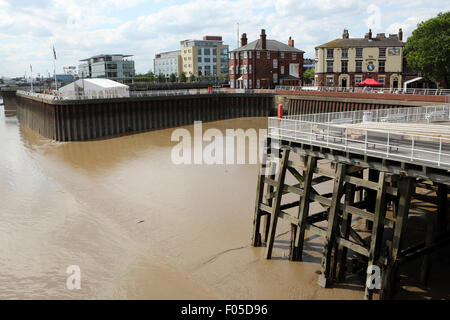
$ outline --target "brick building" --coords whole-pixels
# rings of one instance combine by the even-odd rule
[[[404,56],[403,57],[404,46],[402,29],[399,29],[398,34],[390,34],[387,38],[384,33],[380,33],[373,37],[371,29],[363,38],[350,38],[348,30],[344,30],[342,39],[337,39],[316,47],[316,60],[315,77],[316,85],[321,86],[348,87],[356,87],[362,81],[367,78],[372,78],[381,83],[384,87],[393,89],[402,88]]]
[[[260,39],[247,44],[247,38],[246,33],[242,34],[240,47],[230,52],[229,66],[230,88],[247,88],[251,89],[268,88],[273,88],[277,85],[281,84],[288,85],[301,85],[303,73],[303,57],[304,51],[294,48],[294,41],[290,38],[287,45],[278,41],[266,39],[266,34],[264,28],[261,32]]]

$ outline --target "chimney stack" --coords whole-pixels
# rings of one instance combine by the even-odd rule
[[[261,43],[261,47],[264,51],[266,48],[266,36],[264,28],[263,30],[262,28],[260,37]]]
[[[368,33],[367,34],[366,32],[365,39],[372,39],[372,31],[370,28]]]
[[[398,37],[401,42],[403,39],[403,33],[402,28],[400,28],[398,33]]]
[[[247,38],[246,33],[243,33],[241,39],[241,46],[243,46],[247,45]]]
[[[291,36],[290,38],[289,36],[288,44],[290,47],[294,47],[294,41]]]
[[[344,29],[343,36],[342,38],[345,39],[349,39],[349,34],[348,29]]]

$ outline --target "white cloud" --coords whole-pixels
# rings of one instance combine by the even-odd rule
[[[78,65],[80,59],[100,53],[118,53],[135,54],[137,72],[145,72],[152,67],[155,52],[179,48],[179,41],[190,38],[201,38],[204,34],[221,35],[232,50],[236,45],[236,23],[240,23],[240,33],[246,32],[250,41],[259,37],[260,29],[265,28],[269,38],[287,42],[289,35],[293,37],[298,48],[305,50],[307,58],[314,56],[314,47],[330,40],[340,37],[344,28],[348,28],[352,37],[362,37],[367,30],[366,24],[371,15],[366,10],[373,1],[355,0],[333,0],[311,1],[289,0],[250,0],[246,1],[232,0],[173,0],[167,1],[117,0],[27,0],[0,0],[0,75],[20,75],[33,63],[33,69],[41,73],[46,73],[48,69],[53,70],[51,46],[55,45],[58,55],[58,66]],[[436,0],[430,0],[425,4],[417,0],[380,1],[381,20],[373,32],[383,32],[396,33],[401,26],[407,37],[421,20],[434,16],[440,11],[448,10],[448,5]]]

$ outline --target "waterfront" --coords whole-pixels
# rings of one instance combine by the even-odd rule
[[[0,118],[0,257],[0,299],[56,298],[69,299],[296,299],[362,299],[362,284],[347,284],[331,289],[321,289],[317,283],[322,247],[317,237],[308,238],[304,263],[289,263],[287,255],[288,235],[279,236],[273,261],[264,260],[264,248],[251,248],[250,243],[258,165],[174,165],[171,161],[171,148],[176,143],[170,142],[171,129],[156,131],[100,141],[60,143],[43,138],[17,121],[16,117],[6,117],[1,107]],[[203,129],[218,128],[223,131],[227,128],[267,128],[267,118],[248,118],[206,123]],[[79,265],[81,269],[81,290],[69,291],[66,287],[66,268],[70,265]],[[448,278],[438,278],[438,273],[433,277],[438,299],[448,295]],[[288,226],[281,226],[280,235],[288,231]]]

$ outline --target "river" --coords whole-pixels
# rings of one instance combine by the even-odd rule
[[[252,248],[250,244],[258,165],[175,165],[171,159],[171,151],[176,142],[171,142],[172,129],[162,130],[99,141],[60,143],[43,138],[29,129],[19,124],[15,116],[7,116],[0,110],[0,299],[362,299],[362,288],[360,284],[340,286],[330,289],[322,289],[317,284],[322,248],[320,240],[312,236],[307,239],[304,263],[289,263],[286,250],[289,226],[281,224],[273,260],[264,260],[264,248]],[[226,128],[267,128],[267,118],[251,118],[229,120],[204,124],[204,129],[217,128],[224,132]],[[69,290],[66,285],[67,268],[72,265],[79,266],[81,273],[81,289]]]

